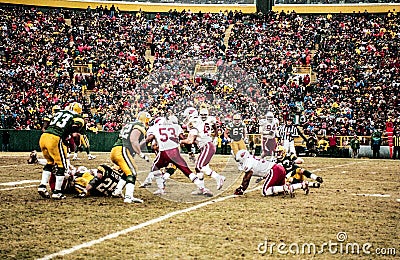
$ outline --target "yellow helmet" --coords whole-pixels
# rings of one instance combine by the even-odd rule
[[[239,125],[241,121],[241,117],[240,114],[235,114],[233,117],[233,122],[235,125]]]
[[[142,111],[138,113],[137,117],[137,121],[141,122],[145,125],[147,126],[149,123],[151,117],[149,113],[147,112]]]
[[[74,102],[70,104],[66,107],[67,110],[77,112],[75,113],[81,114],[82,112],[82,105],[80,103]]]
[[[286,155],[286,151],[284,147],[280,145],[279,145],[276,150],[275,153],[276,151],[276,155],[278,159],[284,158]]]
[[[52,114],[54,114],[61,110],[61,107],[58,105],[54,105],[52,108]]]

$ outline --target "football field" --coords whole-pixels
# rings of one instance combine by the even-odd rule
[[[155,183],[148,189],[139,188],[139,184],[146,176],[152,164],[137,158],[139,173],[134,195],[144,200],[144,204],[124,204],[122,199],[91,197],[80,199],[68,194],[66,200],[58,201],[42,199],[36,191],[41,175],[42,165],[27,165],[28,153],[0,153],[0,202],[1,206],[0,225],[0,259],[276,259],[352,259],[395,258],[400,255],[400,223],[399,219],[400,197],[400,162],[393,160],[318,158],[304,157],[305,162],[303,167],[323,177],[324,181],[320,189],[312,188],[307,196],[302,190],[297,190],[294,199],[287,196],[262,197],[260,187],[253,179],[248,191],[244,196],[231,195],[240,184],[242,176],[232,158],[228,156],[214,156],[210,166],[227,177],[226,183],[220,192],[215,191],[215,183],[211,178],[205,181],[216,196],[209,198],[189,194],[196,187],[188,182],[179,171],[167,183],[167,194],[163,197],[153,195]],[[80,154],[81,160],[72,162],[76,166],[84,165],[89,168],[95,168],[101,163],[111,164],[107,153],[96,153],[97,159],[88,161],[85,154]],[[190,164],[192,170],[195,164]]]

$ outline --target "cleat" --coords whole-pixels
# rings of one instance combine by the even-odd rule
[[[289,184],[285,184],[287,185],[284,185],[284,195],[285,195],[289,194],[291,198],[295,197],[293,186]]]
[[[207,197],[212,197],[213,195],[213,193],[209,190],[206,188],[204,188],[200,191],[202,191],[202,195],[205,195]]]
[[[315,188],[320,188],[320,185],[322,185],[318,182],[314,183],[313,183],[312,187]]]
[[[147,187],[152,185],[152,183],[145,182],[143,183],[138,187],[141,188],[147,188]]]
[[[143,203],[143,200],[133,197],[131,197],[128,195],[126,195],[124,199],[124,203]]]
[[[96,156],[94,155],[89,154],[88,156],[88,160],[92,160],[96,158]]]
[[[111,195],[112,197],[117,198],[123,198],[123,196],[122,191],[114,190]]]
[[[44,198],[48,198],[46,199],[50,198],[50,195],[45,185],[39,185],[38,189],[38,193]]]
[[[77,155],[78,154],[74,155],[72,159],[73,161],[78,160],[80,160],[80,157],[79,159]]]
[[[157,190],[152,194],[157,195],[165,195],[166,193],[164,189],[159,189]]]
[[[189,160],[193,163],[195,163],[196,162],[196,158],[194,154],[190,154],[189,156]]]
[[[219,176],[221,177],[217,178],[216,182],[217,180],[217,190],[220,190],[222,187],[226,178],[226,177],[221,175]]]
[[[323,183],[323,181],[322,177],[317,177],[316,180],[317,182],[322,183]]]
[[[61,193],[61,191],[56,191],[52,194],[51,198],[57,200],[61,200],[66,199],[66,196]]]
[[[308,181],[303,181],[302,185],[302,189],[304,190],[306,195],[310,194],[309,193],[309,185]]]
[[[203,190],[199,188],[200,189],[194,190],[196,191],[191,192],[191,195],[203,195]]]
[[[258,177],[260,178],[257,178],[255,182],[256,184],[260,182],[265,178],[261,177]]]

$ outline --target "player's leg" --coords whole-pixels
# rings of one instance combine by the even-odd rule
[[[163,151],[159,151],[161,152],[158,152],[157,156],[152,166],[150,174],[154,176],[158,189],[154,194],[157,195],[161,195],[165,194],[165,181],[163,178],[162,173],[160,169],[165,167],[169,164],[168,159],[165,154],[167,152]]]
[[[49,181],[51,174],[52,171],[55,164],[54,160],[51,156],[48,151],[48,147],[50,147],[57,144],[57,140],[50,137],[52,137],[49,133],[45,133],[40,137],[39,144],[44,157],[45,158],[47,163],[45,164],[43,168],[42,175],[40,183],[38,187],[38,193],[44,198],[50,198],[50,194],[47,190],[47,185]]]
[[[267,177],[263,186],[262,190],[262,194],[265,196],[269,196],[281,193],[289,193],[291,197],[294,197],[294,193],[293,186],[289,184],[286,184],[285,177],[286,179],[286,172],[282,165],[275,165],[271,170],[271,172]]]
[[[55,173],[56,177],[55,188],[53,193],[52,196],[53,199],[66,199],[65,194],[64,196],[62,192],[62,188],[64,181],[65,177],[65,173],[68,166],[67,159],[67,147],[63,144],[62,140],[58,137],[59,141],[58,140],[57,146],[52,147],[49,149],[49,153],[52,158],[54,158],[54,162],[56,163],[57,167],[57,169]]]
[[[209,164],[212,158],[216,151],[216,149],[215,145],[211,142],[209,142],[203,147],[201,152],[198,158],[196,166],[196,171],[199,172],[203,173],[209,176],[215,180],[217,184],[217,190],[221,189],[225,180],[225,177],[219,174],[210,168]],[[198,175],[201,177],[199,177],[201,180],[202,176],[203,175]]]
[[[122,190],[125,185],[125,191],[124,202],[129,203],[135,202],[142,203],[143,201],[133,196],[134,191],[134,187],[136,179],[136,167],[132,156],[129,150],[125,147],[119,146],[115,146],[111,151],[111,161],[120,167],[120,168],[126,176],[126,181],[122,177],[119,181],[112,195],[116,197],[122,197]]]
[[[88,138],[87,135],[82,135],[81,141],[85,151],[86,151],[87,155],[89,160],[95,159],[96,157],[96,156],[91,154],[90,149],[90,143]]]
[[[267,143],[268,139],[264,137],[262,137],[262,152],[260,157],[263,158],[265,158],[268,154],[269,150],[268,152],[268,148]]]
[[[191,193],[194,195],[204,195],[210,197],[214,195],[206,188],[204,184],[204,180],[200,179],[198,175],[192,172],[189,168],[186,162],[182,157],[179,152],[178,148],[174,148],[176,149],[168,150],[167,154],[169,161],[173,164],[198,187],[198,190],[197,190]]]

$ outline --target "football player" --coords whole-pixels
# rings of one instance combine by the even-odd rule
[[[45,131],[49,125],[52,118],[53,118],[54,114],[61,110],[61,107],[58,105],[54,105],[52,108],[52,114],[50,115],[45,116],[43,119],[42,132],[46,132]]]
[[[262,151],[261,158],[264,158],[268,156],[273,156],[277,145],[276,139],[279,126],[279,119],[275,118],[272,112],[267,112],[266,117],[266,119],[262,120],[261,119],[259,123],[260,127],[260,132],[262,136]]]
[[[243,195],[245,191],[248,187],[252,176],[257,176],[262,177],[265,181],[262,188],[262,196],[268,196],[275,195],[281,193],[286,194],[290,194],[291,197],[294,197],[294,189],[293,185],[288,184],[285,179],[286,175],[285,169],[280,165],[268,160],[260,159],[253,156],[246,150],[241,150],[237,153],[235,158],[238,164],[238,169],[245,172],[241,185],[235,190],[234,195]]]
[[[246,150],[247,134],[246,126],[242,121],[241,117],[238,113],[233,116],[233,122],[232,122],[228,124],[224,133],[224,137],[230,142],[231,149],[231,153],[232,151],[234,157],[235,157],[238,151],[241,150]]]
[[[149,129],[146,140],[144,142],[149,142],[155,139],[157,142],[159,151],[155,159],[151,170],[156,180],[158,190],[153,194],[160,195],[165,194],[165,188],[164,184],[165,180],[162,176],[161,169],[167,166],[171,163],[175,165],[179,169],[196,185],[201,192],[202,195],[209,196],[214,196],[204,185],[204,182],[195,174],[190,170],[187,164],[180,154],[179,149],[179,140],[184,138],[182,129],[175,121],[176,117],[170,116],[168,120],[160,124],[155,125]]]
[[[202,108],[199,113],[200,115],[200,117],[206,125],[207,128],[211,129],[211,135],[213,138],[213,142],[216,146],[218,143],[218,132],[217,121],[215,117],[209,115],[209,110],[206,108]]]
[[[299,158],[294,154],[286,154],[286,151],[283,146],[278,146],[277,150],[276,163],[280,164],[285,168],[286,172],[286,177],[290,183],[299,185],[303,185],[302,188],[308,193],[307,186],[315,188],[319,188],[321,183],[323,183],[323,178],[311,172],[300,167],[299,164],[301,164],[305,161],[301,158]],[[318,182],[309,182],[305,180],[304,176],[313,180],[315,180]]]
[[[198,117],[199,114],[197,110],[193,107],[187,107],[183,113],[183,123],[182,127],[186,128],[189,132],[188,125],[191,118]],[[195,155],[196,148],[194,144],[185,144],[184,146],[186,149],[188,153],[189,159],[192,163],[195,163],[196,160]]]
[[[119,166],[122,171],[126,175],[126,179],[121,178],[112,195],[115,197],[122,197],[122,191],[125,186],[125,190],[124,203],[130,203],[134,202],[139,203],[143,203],[143,200],[136,198],[133,196],[137,173],[137,167],[134,160],[135,153],[139,155],[139,157],[149,162],[149,158],[141,152],[140,142],[144,139],[150,118],[150,114],[142,111],[138,113],[136,121],[125,124],[121,130],[118,138],[111,151],[110,157],[112,162]]]
[[[190,125],[191,129],[186,139],[180,141],[181,144],[191,144],[196,143],[200,150],[200,153],[196,162],[196,173],[200,180],[204,181],[204,174],[205,174],[215,179],[217,184],[217,190],[221,189],[225,180],[225,177],[217,173],[209,167],[209,163],[216,151],[216,147],[211,136],[211,130],[208,125],[204,122],[199,117],[191,118]],[[201,189],[197,190],[192,193],[193,195],[202,194]]]
[[[95,169],[87,170],[80,170],[76,175],[74,182],[74,186],[79,197],[94,196],[111,196],[120,179],[126,178],[126,175],[122,175],[120,174],[109,166],[104,164],[102,164]]]
[[[83,114],[84,122],[85,120],[85,125],[82,129],[80,133],[80,134],[75,142],[76,143],[74,153],[72,160],[78,160],[78,151],[79,149],[83,149],[86,151],[88,159],[91,160],[96,158],[96,156],[91,154],[90,151],[90,145],[89,140],[87,136],[87,131],[91,131],[95,133],[99,130],[95,127],[91,127],[88,125],[89,121],[89,115],[87,114]]]
[[[62,193],[61,189],[64,178],[65,172],[68,166],[67,157],[67,149],[63,142],[67,136],[72,133],[79,132],[84,125],[84,121],[80,115],[82,111],[82,105],[76,102],[73,106],[73,111],[63,110],[58,111],[53,117],[44,133],[40,136],[39,144],[44,157],[47,161],[47,163],[43,169],[41,182],[38,188],[38,193],[44,198],[50,198],[50,194],[47,190],[46,186],[48,182],[52,171],[55,165],[57,165],[55,189],[51,197],[54,199],[65,199],[65,197]]]

